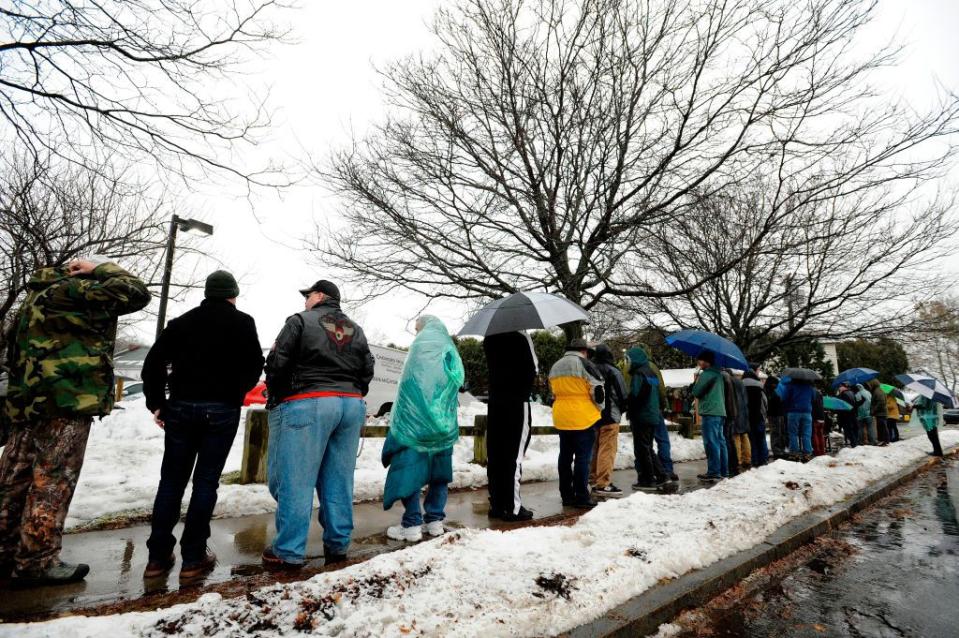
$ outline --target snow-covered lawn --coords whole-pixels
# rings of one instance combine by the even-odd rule
[[[93,424],[82,471],[67,521],[68,529],[102,517],[120,513],[148,513],[151,508],[159,476],[163,449],[163,431],[154,424],[142,398],[124,402],[113,414]],[[215,513],[216,517],[232,517],[273,512],[276,504],[265,485],[250,485],[221,485]],[[375,500],[381,497],[386,473],[380,461],[383,439],[363,439],[355,475],[355,501]],[[524,465],[524,481],[552,480],[557,477],[558,436],[533,436]],[[473,456],[473,437],[463,437],[456,445],[454,453],[454,487],[480,487],[486,484],[485,468],[471,463]],[[701,439],[687,440],[671,432],[672,455],[676,462],[704,458]],[[224,470],[229,472],[241,469],[245,413]],[[621,432],[616,468],[630,468],[633,462],[631,434]],[[485,414],[486,406],[477,402],[459,409],[461,426],[472,426],[475,414]],[[552,426],[550,408],[534,404],[533,425]]]
[[[819,457],[804,465],[781,460],[706,489],[673,496],[636,493],[625,499],[603,503],[570,526],[524,528],[511,531],[463,530],[299,583],[271,586],[232,600],[209,593],[196,602],[158,611],[105,617],[72,617],[41,624],[0,626],[0,633],[20,638],[101,636],[279,636],[310,632],[318,636],[551,636],[590,621],[665,579],[671,579],[754,546],[784,524],[814,508],[831,505],[925,457],[928,442],[917,437],[887,448],[869,447],[842,450],[837,457]],[[944,446],[959,444],[959,431],[941,433]]]

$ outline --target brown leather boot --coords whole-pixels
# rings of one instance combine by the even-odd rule
[[[216,566],[216,555],[207,547],[204,557],[198,561],[194,561],[186,562],[182,565],[179,577],[181,583],[188,582],[201,578],[210,572]]]
[[[143,574],[143,578],[148,579],[158,578],[167,574],[173,567],[175,563],[175,556],[171,553],[169,557],[162,559],[151,558],[146,567]]]

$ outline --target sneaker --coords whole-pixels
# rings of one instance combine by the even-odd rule
[[[578,501],[573,503],[572,507],[579,509],[584,509],[586,510],[594,508],[598,505],[597,501],[591,499],[584,501]]]
[[[670,472],[669,475],[669,480],[673,482],[677,482],[680,480],[679,479],[678,475],[674,472]]]
[[[446,533],[443,521],[432,521],[424,525],[424,530],[427,534],[431,536],[436,537],[440,536]]]
[[[700,481],[707,482],[714,482],[718,481],[723,478],[717,475],[707,474],[700,474],[696,476]]]
[[[593,487],[592,494],[599,497],[621,497],[624,495],[621,489],[612,484],[610,484],[604,487]]]
[[[143,573],[143,578],[146,579],[158,578],[167,574],[172,569],[175,564],[175,556],[171,553],[169,557],[157,559],[153,558],[150,559]]]
[[[302,568],[304,564],[288,562],[282,559],[275,554],[271,547],[267,547],[261,554],[261,560],[265,568],[272,571],[294,571]]]
[[[17,572],[17,586],[35,586],[58,585],[82,581],[89,572],[89,564],[70,564],[62,561],[58,561],[46,569]]]
[[[507,512],[503,512],[500,518],[506,522],[513,522],[528,521],[533,519],[534,513],[533,511],[521,506],[517,513]]]
[[[201,559],[194,561],[184,561],[179,576],[180,582],[187,582],[201,578],[213,570],[216,564],[216,554],[207,548],[204,555]]]
[[[417,542],[422,540],[422,526],[408,527],[404,527],[400,525],[388,527],[386,534],[388,538],[408,542]]]

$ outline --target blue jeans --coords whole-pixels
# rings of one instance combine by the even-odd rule
[[[812,454],[812,415],[809,413],[799,413],[791,412],[787,414],[787,418],[789,441],[789,451],[793,454],[800,454],[800,442],[801,442],[803,454]]]
[[[360,398],[324,397],[298,400],[284,403],[271,410],[269,416],[268,487],[278,504],[275,516],[276,536],[271,547],[276,556],[289,563],[304,563],[312,509],[314,488],[320,501],[318,520],[323,529],[324,554],[345,554],[350,542],[353,525],[353,479],[361,429],[365,421],[365,402]]]
[[[559,430],[560,445],[558,461],[559,485],[561,496],[564,503],[584,503],[590,500],[588,480],[594,442],[596,437],[596,429],[591,427],[584,430]]]
[[[725,418],[721,416],[704,415],[701,417],[702,423],[702,433],[704,446],[707,457],[707,474],[711,476],[724,477],[729,476],[728,453],[727,443],[723,434],[723,427]]]
[[[402,500],[405,510],[402,520],[402,527],[418,527],[424,523],[430,523],[436,521],[441,521],[445,519],[445,509],[448,493],[448,485],[444,483],[430,483],[422,506],[425,511],[425,518],[421,509],[419,491]]]
[[[192,473],[193,487],[180,543],[183,563],[197,562],[203,559],[210,532],[210,521],[216,502],[220,476],[238,429],[240,408],[223,403],[172,401],[160,412],[164,423],[164,451],[159,481],[151,519],[151,535],[147,542],[150,559],[166,560],[173,551],[176,541],[171,531],[179,520],[183,495]]]
[[[653,434],[657,449],[657,454],[664,471],[668,474],[673,474],[673,463],[671,459],[671,446],[668,431],[664,417],[661,414],[659,421],[655,429]]]

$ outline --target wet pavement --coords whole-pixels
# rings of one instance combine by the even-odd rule
[[[0,621],[41,614],[55,615],[62,612],[177,590],[179,563],[165,580],[145,582],[141,576],[148,559],[146,545],[150,527],[142,525],[122,529],[71,534],[64,536],[62,558],[70,562],[85,562],[91,565],[91,571],[84,582],[65,586],[25,590],[15,589],[4,591],[0,597]],[[262,575],[260,554],[274,534],[273,514],[218,520],[212,521],[210,546],[218,555],[218,565],[202,584],[207,585]],[[386,539],[385,528],[398,523],[402,513],[400,504],[387,513],[377,501],[355,505],[355,529],[351,555],[370,555],[403,547],[404,543]],[[485,489],[450,493],[447,508],[447,528],[491,528],[516,527],[487,519],[488,503]],[[523,484],[523,503],[535,511],[536,520],[556,518],[564,514],[556,481]],[[703,488],[695,475],[705,470],[705,460],[675,464],[675,470],[680,478],[677,493]],[[322,559],[322,532],[315,522],[311,528],[307,551],[308,557]],[[613,482],[628,494],[636,475],[631,469],[614,472]],[[565,513],[572,516],[577,511],[566,508]],[[179,537],[181,525],[173,532]]]
[[[678,624],[686,629],[679,636],[754,637],[776,636],[901,637],[931,638],[959,636],[959,521],[956,514],[959,503],[959,461],[954,457],[928,471],[888,499],[858,515],[852,523],[823,539],[820,551],[803,558],[803,562],[744,597],[722,604],[722,608],[702,608],[691,617],[682,617]]]

